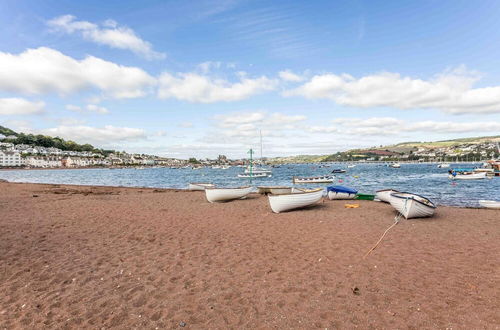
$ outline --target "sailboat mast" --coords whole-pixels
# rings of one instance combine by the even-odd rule
[[[263,155],[262,148],[262,132],[263,131],[259,130],[260,136],[260,160],[262,165],[262,159]]]

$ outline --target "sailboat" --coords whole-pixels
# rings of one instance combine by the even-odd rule
[[[259,167],[255,166],[255,167],[250,166],[245,169],[244,173],[247,174],[264,175],[269,176],[272,174],[272,170],[263,167]],[[260,163],[262,164],[263,153],[262,152],[262,133],[263,132],[259,131],[260,135]]]

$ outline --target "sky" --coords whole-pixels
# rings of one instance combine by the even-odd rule
[[[213,158],[222,153],[232,158],[246,157],[249,148],[259,149],[259,132],[263,132],[263,156],[285,156],[301,154],[330,154],[338,151],[411,141],[427,141],[500,134],[500,1],[435,0],[407,1],[309,1],[207,0],[137,1],[3,0],[0,4],[0,124],[20,132],[56,136],[109,149],[179,158]]]

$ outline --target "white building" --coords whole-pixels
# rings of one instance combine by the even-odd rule
[[[23,164],[21,160],[21,156],[19,152],[14,151],[10,151],[0,150],[0,167],[11,167],[22,166]]]

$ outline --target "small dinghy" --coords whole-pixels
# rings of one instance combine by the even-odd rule
[[[214,184],[210,183],[189,183],[188,188],[189,190],[198,191],[204,191],[206,187],[207,188],[214,188],[215,186]]]
[[[349,168],[353,168],[357,166],[353,164],[346,166]]]
[[[294,184],[295,182],[296,184],[303,183],[332,183],[334,180],[334,176],[330,176],[310,177],[296,177],[294,176],[292,180]]]
[[[238,178],[262,178],[271,177],[271,175],[267,173],[261,172],[256,172],[258,173],[244,174],[238,174]]]
[[[341,169],[335,169],[330,173],[345,173],[346,171],[347,170]]]
[[[330,186],[328,187],[327,188],[327,195],[330,200],[342,200],[353,199],[355,198],[358,191],[354,189],[348,187],[342,186]]]
[[[496,209],[500,209],[500,201],[486,200],[479,200],[480,207],[481,206],[485,208]]]
[[[310,191],[296,192],[288,194],[276,195],[268,195],[270,205],[273,212],[278,213],[294,209],[306,207],[314,204],[321,200],[324,191],[321,187]]]
[[[393,163],[389,165],[389,167],[394,168],[399,168],[402,166],[398,163]]]
[[[449,174],[449,178],[455,180],[470,180],[481,179],[485,179],[487,174],[486,172],[470,173],[461,173],[453,171]]]
[[[259,186],[258,189],[258,193],[261,194],[271,194],[275,195],[286,194],[292,193],[292,187],[280,186]]]
[[[376,196],[374,197],[383,202],[390,203],[391,195],[393,193],[398,193],[399,191],[392,189],[382,189],[384,190],[380,190],[376,191]]]
[[[251,192],[253,188],[246,186],[248,187],[226,188],[205,188],[206,196],[207,200],[212,203],[215,202],[223,202],[238,199],[244,198]]]
[[[436,206],[433,202],[426,198],[422,196],[406,192],[399,192],[391,194],[390,204],[402,215],[407,219],[413,218],[432,217],[435,211]]]

